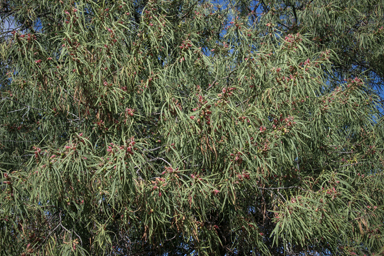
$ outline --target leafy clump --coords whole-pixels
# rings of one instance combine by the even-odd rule
[[[12,17],[16,24],[11,33],[4,33],[1,39],[0,138],[0,249],[8,255],[98,255],[111,254],[134,255],[180,255],[197,253],[203,255],[273,255],[302,253],[365,254],[382,253],[383,244],[383,118],[379,108],[383,107],[377,88],[382,85],[383,25],[381,1],[302,1],[291,5],[283,1],[222,1],[221,7],[208,1],[179,0],[175,1],[32,1],[1,2],[0,18]]]

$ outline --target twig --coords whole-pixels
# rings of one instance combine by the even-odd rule
[[[270,188],[258,187],[259,189],[268,190],[272,190],[287,189],[298,188],[302,190],[307,191],[299,186],[291,186],[289,187],[284,187]]]
[[[143,152],[147,151],[151,151],[149,152],[154,151],[155,151],[161,148],[161,146],[158,147],[153,149],[144,149]]]
[[[279,192],[279,190],[276,192],[285,200],[283,201],[287,201],[283,195]]]
[[[11,113],[21,111],[27,108],[28,107],[24,107],[24,108],[12,111],[11,111],[7,113]]]
[[[220,79],[215,78],[214,82],[206,89],[206,91],[210,90],[213,86],[218,80],[227,79],[238,69],[236,68],[232,70],[228,75],[228,76],[225,77]]]
[[[154,158],[149,161],[152,162],[157,160],[161,160],[165,162],[170,166],[172,166],[169,162],[162,158],[158,157],[156,158]]]

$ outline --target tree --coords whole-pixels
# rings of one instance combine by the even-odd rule
[[[377,89],[382,83],[383,49],[378,46],[384,35],[381,1],[286,1],[257,2],[251,1],[222,1],[221,6],[205,1],[183,0],[91,1],[31,1],[3,1],[0,12],[2,19],[13,17],[20,28],[1,41],[2,82],[0,109],[0,168],[2,175],[0,202],[0,247],[6,255],[65,255],[163,255],[207,254],[212,255],[271,255],[308,253],[357,254],[383,253],[383,130],[382,103]]]

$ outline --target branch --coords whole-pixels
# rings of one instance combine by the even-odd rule
[[[149,152],[158,150],[159,149],[163,147],[161,146],[159,146],[159,147],[151,149],[145,149],[141,152],[149,151]]]
[[[210,90],[213,86],[218,80],[227,79],[239,68],[236,68],[232,70],[228,75],[228,76],[225,77],[220,79],[215,79],[211,85],[206,89],[206,91]]]
[[[192,10],[198,3],[198,1],[196,1],[190,8],[181,18],[181,20],[185,18],[186,16],[190,14]]]
[[[294,3],[292,6],[295,19],[295,21],[293,25],[292,23],[292,28],[293,28],[298,24],[298,20],[296,10]]]
[[[270,188],[258,187],[259,189],[268,190],[274,190],[287,189],[298,188],[305,191],[308,191],[304,189],[299,186],[292,186],[288,187],[284,187]]]
[[[158,157],[154,158],[148,161],[151,162],[158,160],[161,160],[165,162],[170,166],[172,166],[169,162],[162,158]]]
[[[14,100],[8,97],[5,97],[1,99],[2,101],[7,100],[9,100],[19,104],[27,107],[30,108],[37,110],[43,110],[47,111],[45,109],[41,109],[33,107],[30,106],[20,102],[16,100]]]

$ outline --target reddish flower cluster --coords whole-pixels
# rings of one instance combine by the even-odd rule
[[[193,180],[198,181],[202,181],[203,180],[200,176],[200,174],[192,174],[190,175]]]
[[[241,116],[240,118],[239,116],[239,120],[242,122],[247,121],[245,122],[250,123],[250,119],[245,116]]]
[[[241,164],[243,160],[241,156],[244,154],[241,152],[237,152],[235,153],[231,153],[230,156],[233,157],[235,157],[230,161],[236,162],[240,164]]]
[[[290,128],[297,123],[293,121],[294,119],[294,117],[293,116],[289,116],[283,119],[281,113],[280,118],[280,119],[277,118],[273,119],[274,124],[272,126],[273,129],[282,130],[285,132],[289,132],[289,128]]]
[[[32,41],[36,40],[36,35],[32,35],[28,33],[27,36],[27,38],[26,38],[28,42],[32,42]],[[25,37],[24,33],[23,35],[21,35],[17,38],[21,39],[25,38]]]
[[[308,59],[302,64],[304,65],[308,65],[310,63],[310,59]]]
[[[179,48],[183,50],[188,50],[188,48],[192,47],[192,44],[190,40],[184,40]]]
[[[152,188],[153,191],[158,190],[159,190],[158,196],[161,197],[162,193],[161,191],[161,187],[164,187],[168,184],[166,183],[164,178],[156,178],[155,181],[151,181],[151,182],[154,186]]]
[[[224,98],[232,96],[234,90],[236,90],[236,88],[235,87],[231,87],[229,88],[223,88],[222,90],[222,94],[218,94],[218,97],[222,98],[220,97],[223,97]]]
[[[162,174],[163,175],[167,173],[179,173],[179,169],[178,168],[174,169],[171,167],[165,167],[166,171],[163,171]]]
[[[127,115],[132,116],[134,115],[134,111],[136,110],[130,108],[126,108],[125,113],[127,114],[125,114],[127,118],[129,116]]]
[[[204,97],[198,94],[197,95],[199,99],[198,102],[197,107],[192,109],[194,111],[201,110],[200,115],[200,117],[197,121],[197,123],[201,123],[201,121],[205,119],[207,125],[210,125],[211,120],[210,117],[212,113],[212,111],[210,111],[211,105],[208,105],[204,106],[207,102],[204,98]],[[190,119],[193,120],[195,119],[195,116],[190,116]]]
[[[237,178],[241,181],[243,181],[245,179],[250,180],[250,174],[248,172],[244,172],[242,173],[237,175]]]
[[[38,159],[39,154],[41,154],[41,149],[37,147],[33,146],[34,151],[35,149],[34,156],[35,154],[35,159]]]
[[[360,78],[356,77],[354,79],[350,79],[346,80],[348,81],[348,83],[347,87],[349,88],[350,87],[359,87],[363,86],[364,83]]]
[[[127,154],[132,155],[135,153],[133,151],[137,149],[133,146],[137,143],[134,141],[134,137],[132,137],[130,142],[128,146],[120,146],[113,144],[115,143],[110,143],[110,147],[109,145],[107,151],[109,154],[113,154],[115,152],[119,152],[117,151],[123,150],[125,149]]]
[[[296,35],[290,34],[287,35],[284,40],[286,44],[288,49],[295,48],[297,48],[296,44],[302,41],[301,36],[298,32]]]

